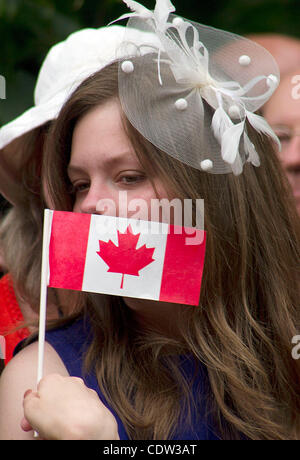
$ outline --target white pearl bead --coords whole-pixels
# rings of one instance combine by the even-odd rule
[[[230,117],[233,118],[239,118],[240,116],[240,109],[237,105],[233,105],[229,107],[228,112]]]
[[[202,170],[205,171],[207,171],[213,168],[213,162],[211,160],[207,159],[202,161],[201,161],[200,165]]]
[[[246,55],[241,55],[243,56],[240,56],[239,60],[239,64],[242,66],[246,66],[250,65],[251,61],[251,60],[250,56]]]
[[[273,86],[278,84],[278,79],[275,75],[271,74],[268,77],[266,82],[269,87]]]
[[[188,102],[183,98],[178,99],[175,103],[175,106],[177,110],[183,111],[187,109],[188,106]]]
[[[183,23],[184,22],[182,18],[178,17],[177,17],[175,18],[174,18],[172,22],[175,27],[180,27]]]
[[[132,62],[130,61],[125,61],[121,64],[121,68],[124,73],[128,73],[128,74],[133,72],[134,70],[134,66]]]

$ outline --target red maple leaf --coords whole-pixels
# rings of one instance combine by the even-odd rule
[[[108,243],[104,241],[99,240],[100,251],[97,253],[109,267],[108,272],[118,273],[122,274],[121,288],[123,288],[124,276],[126,274],[137,276],[139,276],[139,270],[140,270],[154,261],[152,257],[155,248],[148,248],[144,244],[140,249],[135,249],[141,234],[134,235],[129,224],[124,234],[118,230],[118,247],[110,240]]]

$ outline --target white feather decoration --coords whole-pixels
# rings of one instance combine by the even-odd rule
[[[133,0],[123,0],[123,1],[127,6],[130,10],[138,14],[139,15],[148,14],[149,10],[145,7],[139,3]]]
[[[250,140],[248,136],[245,131],[244,136],[244,145],[245,151],[248,156],[248,157],[247,161],[252,163],[254,166],[259,167],[260,165],[260,161],[259,156],[256,150],[254,145]]]
[[[216,110],[212,119],[212,128],[215,136],[218,140],[221,145],[223,135],[224,133],[228,129],[233,126],[233,123],[223,108],[223,107],[219,106]]]
[[[121,16],[118,20],[128,18],[133,16],[137,16],[143,19],[153,19],[156,24],[156,28],[159,30],[164,31],[167,21],[169,17],[170,13],[175,12],[175,8],[170,0],[157,0],[155,6],[154,13],[139,3],[133,0],[122,0],[133,13],[129,13]]]
[[[233,174],[237,176],[241,174],[243,171],[243,163],[239,154],[238,154],[234,162],[231,166]]]
[[[108,25],[110,25],[121,20],[126,19],[133,17],[139,17],[146,20],[149,19],[154,18],[154,16],[153,12],[149,10],[145,7],[137,2],[133,0],[123,0],[123,1],[131,11],[134,11],[131,13],[126,13],[122,15],[117,19],[109,23]]]
[[[237,156],[239,156],[239,145],[241,136],[244,130],[244,126],[245,122],[244,121],[232,126],[223,133],[222,137],[221,150],[221,154],[224,161],[232,165],[235,163]]]
[[[271,127],[270,126],[264,118],[256,114],[246,111],[246,116],[249,122],[255,130],[272,138],[277,144],[279,148],[280,151],[281,149],[281,144],[278,138]]]
[[[156,19],[158,28],[160,28],[160,23],[164,26],[168,19],[170,14],[175,11],[175,7],[173,5],[170,0],[156,0],[156,5],[154,11],[154,15]]]

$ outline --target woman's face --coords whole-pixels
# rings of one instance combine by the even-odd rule
[[[71,156],[68,168],[68,174],[74,190],[75,196],[73,212],[113,215],[110,209],[103,209],[99,203],[104,200],[112,200],[116,207],[116,216],[120,216],[119,192],[126,192],[128,207],[131,201],[138,199],[142,200],[151,210],[151,199],[169,198],[167,191],[158,177],[149,178],[138,160],[126,134],[122,126],[120,110],[118,103],[111,101],[90,111],[78,122],[75,128],[72,141]],[[167,331],[170,326],[170,315],[174,315],[176,305],[148,300],[127,297],[123,299],[128,307],[136,312],[138,318],[142,323],[146,322]],[[148,214],[143,216],[139,212],[139,218],[151,221]],[[132,211],[128,212],[128,217],[132,217]]]
[[[137,158],[122,125],[119,104],[115,101],[110,101],[105,104],[97,107],[85,115],[76,125],[73,135],[70,161],[68,167],[68,174],[74,191],[74,212],[103,214],[112,215],[113,208],[109,205],[114,203],[116,216],[125,216],[123,212],[128,212],[127,217],[132,217],[137,210],[132,207],[130,211],[124,210],[125,203],[135,203],[131,200],[141,199],[150,208],[151,199],[168,197],[167,191],[157,177],[149,178]],[[139,218],[150,220],[147,215],[142,216],[139,211]]]

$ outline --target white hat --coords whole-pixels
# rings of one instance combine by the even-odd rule
[[[43,63],[39,73],[34,93],[34,106],[15,119],[4,126],[0,130],[0,150],[16,138],[52,119],[56,118],[63,104],[80,83],[89,76],[116,58],[116,50],[124,37],[124,26],[112,26],[97,29],[87,28],[73,33],[65,40],[53,46],[48,53]]]

